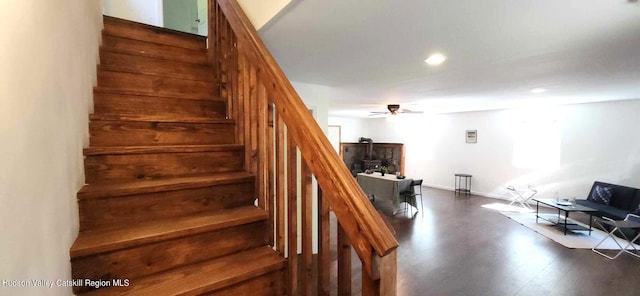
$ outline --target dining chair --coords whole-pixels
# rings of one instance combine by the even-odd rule
[[[413,179],[412,182],[408,191],[401,192],[400,194],[403,198],[403,200],[405,203],[405,211],[409,212],[408,211],[409,202],[413,199],[417,200],[416,201],[416,208],[417,206],[418,195],[420,198],[420,204],[421,208],[420,210],[422,215],[423,211],[422,190],[422,186],[423,180],[421,179]]]

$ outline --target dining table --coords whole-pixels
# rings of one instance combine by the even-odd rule
[[[359,185],[368,196],[372,196],[376,199],[387,200],[392,202],[393,206],[393,212],[394,216],[399,210],[399,207],[402,202],[407,202],[417,209],[415,197],[406,201],[401,195],[402,192],[409,192],[413,195],[413,186],[411,186],[413,179],[409,178],[399,178],[394,174],[383,174],[376,172],[369,174],[363,173],[359,173],[356,175],[356,179]]]

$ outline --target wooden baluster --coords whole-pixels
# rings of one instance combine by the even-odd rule
[[[257,107],[258,125],[257,129],[258,143],[258,170],[257,172],[258,206],[268,212],[270,210],[269,207],[267,190],[269,186],[267,179],[269,166],[267,156],[269,131],[268,118],[268,111],[266,91],[265,86],[259,83],[257,97]]]
[[[237,46],[237,38],[227,23],[228,33],[228,40],[229,44],[227,48],[231,51],[226,55],[226,61],[227,65],[226,68],[228,74],[226,84],[221,84],[221,89],[225,90],[227,94],[227,111],[226,118],[231,119],[236,119],[240,117],[238,106],[238,101],[237,99],[239,90],[238,83],[239,54]],[[246,54],[245,59],[246,61]]]
[[[376,283],[365,270],[362,270],[362,284],[361,282],[362,290],[361,295],[366,296],[370,296],[379,295],[377,291],[377,285]]]
[[[318,186],[318,232],[319,236],[318,249],[318,296],[330,295],[330,220],[330,216],[328,200],[322,195],[322,189]]]
[[[255,173],[253,159],[254,151],[252,134],[253,132],[254,113],[252,109],[252,92],[255,87],[255,70],[244,56],[242,75],[242,84],[239,90],[239,95],[242,113],[241,118],[238,123],[242,122],[242,132],[241,136],[243,139],[242,143],[245,145],[245,170],[251,173]]]
[[[395,296],[397,292],[397,248],[390,252],[390,253],[383,257],[379,257],[377,261],[378,271],[380,276],[379,285],[379,295],[390,296]]]
[[[287,209],[287,218],[288,222],[287,226],[288,258],[288,295],[299,295],[298,284],[298,259],[297,244],[298,240],[297,231],[297,219],[298,217],[297,210],[297,148],[292,136],[289,133],[287,136],[287,174],[288,178],[287,183],[287,194],[288,198]]]
[[[210,13],[209,18],[210,21],[209,28],[208,34],[209,32],[209,62],[213,64],[215,77],[220,77],[220,64],[221,54],[219,42],[219,33],[220,15],[224,13],[221,11],[217,1],[211,0],[209,2]]]
[[[313,233],[312,226],[312,197],[312,175],[306,162],[303,160],[301,164],[301,175],[302,179],[301,190],[301,199],[302,205],[301,209],[302,223],[302,244],[303,264],[304,274],[302,278],[303,291],[303,295],[313,295],[312,289],[313,283],[313,246],[312,237]]]
[[[284,222],[285,212],[284,198],[285,190],[285,181],[284,152],[285,150],[284,143],[284,124],[279,115],[276,115],[276,157],[275,161],[276,165],[276,217],[277,220],[276,227],[276,250],[284,255],[285,247],[284,248],[285,236],[285,220]]]
[[[247,136],[247,147],[244,148],[248,152],[247,158],[249,162],[246,166],[252,174],[257,174],[258,168],[258,109],[257,105],[258,97],[258,84],[256,70],[252,65],[249,69],[249,78],[247,98],[245,102],[245,108],[246,116],[245,125],[247,129],[246,138]]]
[[[248,90],[249,77],[248,64],[245,55],[240,55],[238,59],[238,78],[237,80],[238,94],[235,100],[227,103],[230,104],[234,104],[237,106],[238,116],[236,119],[236,143],[242,145],[246,144],[246,131],[245,120],[248,116],[246,113],[245,104],[245,100],[247,100]],[[245,154],[245,168],[247,165],[247,158]],[[247,147],[244,148],[247,150]]]
[[[208,48],[207,52],[208,62],[213,66],[214,72],[214,77],[218,77],[217,75],[215,61],[216,53],[215,49],[216,45],[217,30],[216,26],[217,22],[218,6],[216,0],[207,0],[208,9],[207,7],[208,14],[207,19],[208,17],[208,34],[207,38]]]
[[[348,237],[341,225],[338,224],[337,248],[338,256],[337,254],[338,272],[338,295],[351,295],[351,245]]]
[[[377,254],[372,250],[371,250],[369,258],[369,262],[368,266],[362,266],[362,295],[379,295],[379,270],[377,266],[378,260]]]
[[[214,6],[217,12],[214,21],[214,29],[215,35],[214,44],[212,45],[212,40],[209,40],[210,46],[214,46],[215,52],[213,59],[217,61],[215,66],[216,72],[216,76],[219,80],[219,95],[223,98],[227,99],[227,115],[238,115],[233,108],[238,107],[234,103],[233,97],[237,96],[237,86],[233,82],[235,73],[231,71],[237,64],[236,59],[231,58],[237,55],[237,39],[224,13],[221,9],[219,3]],[[229,118],[237,119],[230,116]]]
[[[397,251],[393,250],[384,257],[380,257],[374,253],[371,257],[372,266],[369,272],[362,271],[362,295],[389,295],[393,296],[397,293],[396,289],[397,273],[396,275],[397,261]]]
[[[220,85],[220,89],[219,93],[222,98],[226,99],[228,105],[232,104],[235,102],[229,94],[229,90],[231,90],[233,86],[228,84],[230,75],[229,71],[229,58],[230,48],[228,47],[229,31],[228,29],[229,25],[222,11],[218,16],[218,21],[219,21],[217,34],[218,38],[218,45],[219,50],[217,59],[220,61],[220,66],[218,74],[219,81]],[[238,114],[242,115],[243,113]]]
[[[268,133],[266,137],[266,144],[267,170],[267,196],[269,207],[268,214],[269,212],[269,220],[270,226],[267,234],[268,236],[267,242],[269,242],[269,245],[274,246],[274,229],[278,223],[275,222],[276,212],[275,213],[276,205],[276,195],[274,183],[275,179],[275,153],[274,144],[275,138],[274,117],[275,119],[273,104],[269,99],[267,109],[268,113],[267,117],[268,121]]]

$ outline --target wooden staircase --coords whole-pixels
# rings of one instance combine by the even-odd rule
[[[227,118],[227,101],[220,97],[220,87],[207,55],[206,38],[104,16],[104,26],[98,71],[98,85],[94,91],[95,112],[90,117],[90,147],[84,150],[86,184],[78,193],[80,220],[80,233],[70,251],[73,279],[91,279],[106,287],[76,286],[73,292],[85,295],[283,295],[285,259],[268,245],[269,213],[255,206],[257,196],[255,174],[247,173],[244,145],[237,144],[236,122]]]

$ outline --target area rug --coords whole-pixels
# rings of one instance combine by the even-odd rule
[[[528,208],[526,208],[519,206],[510,205],[502,203],[493,203],[489,204],[482,205],[483,209],[484,208],[495,210],[501,212],[511,212],[526,213],[530,213],[535,212],[535,210]]]
[[[540,218],[536,224],[536,214],[534,213],[500,212],[505,216],[518,223],[554,241],[568,248],[579,249],[590,249],[608,235],[605,232],[598,230],[594,224],[593,230],[590,235],[586,232],[570,232],[566,235],[558,228],[553,226],[550,222],[541,219]],[[620,250],[620,247],[610,238],[597,248],[599,249]],[[626,246],[626,241],[620,238],[616,238],[622,247]],[[578,224],[585,227],[589,226],[578,222]],[[640,246],[635,245],[638,250]]]

